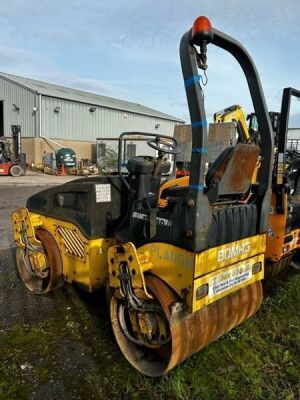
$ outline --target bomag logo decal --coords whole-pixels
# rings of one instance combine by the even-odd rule
[[[251,251],[251,247],[250,242],[246,242],[246,243],[237,244],[237,245],[225,248],[218,251],[217,256],[217,261],[220,262],[225,261],[245,253],[247,253]]]

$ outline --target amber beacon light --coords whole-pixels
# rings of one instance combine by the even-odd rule
[[[207,40],[209,43],[212,39],[212,26],[210,21],[207,17],[203,16],[199,16],[194,22],[192,29],[192,38],[193,42],[197,45],[200,44],[198,40]]]
[[[207,51],[207,44],[211,42],[213,38],[213,32],[211,24],[208,18],[203,16],[200,16],[195,20],[192,28],[191,39],[191,45],[195,45],[200,47],[200,52],[197,57],[198,67],[204,71],[208,68],[206,55]]]

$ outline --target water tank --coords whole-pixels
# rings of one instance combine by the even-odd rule
[[[62,166],[63,165],[66,167],[75,167],[76,161],[76,156],[75,151],[69,148],[62,148],[56,151],[56,164],[58,168]]]

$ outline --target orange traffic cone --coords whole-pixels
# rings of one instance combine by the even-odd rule
[[[66,176],[67,175],[66,172],[65,166],[63,163],[62,166],[60,170],[60,175],[62,176]]]

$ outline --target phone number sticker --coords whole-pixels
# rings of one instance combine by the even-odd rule
[[[212,277],[209,281],[209,296],[215,296],[223,292],[240,285],[246,281],[251,280],[252,276],[252,265],[249,263],[247,263],[231,269],[225,272],[223,272]]]

